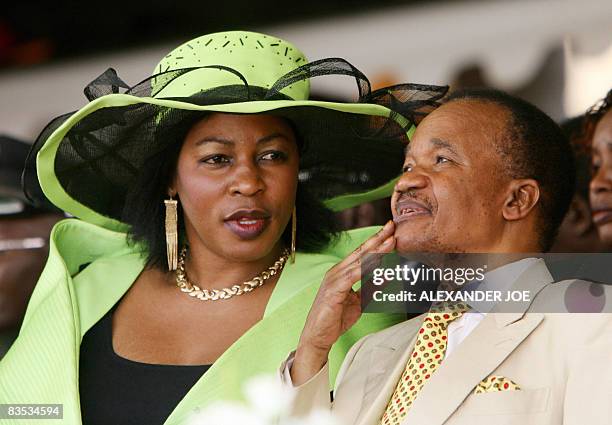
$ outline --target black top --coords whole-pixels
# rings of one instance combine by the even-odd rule
[[[151,425],[162,424],[189,390],[208,369],[210,365],[194,366],[181,366],[149,364],[132,361],[119,356],[114,352],[112,344],[112,318],[113,308],[84,335],[80,350],[79,382],[80,388],[80,399],[83,425]]]

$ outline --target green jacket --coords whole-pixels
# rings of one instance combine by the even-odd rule
[[[19,336],[0,364],[0,403],[63,403],[63,424],[81,424],[79,394],[79,348],[83,336],[126,292],[144,267],[144,259],[136,249],[127,245],[125,235],[74,219],[67,219],[57,224],[51,234],[50,257],[31,298]],[[194,409],[219,400],[240,400],[242,383],[251,376],[263,373],[275,373],[281,362],[296,345],[310,307],[325,272],[371,235],[378,228],[365,228],[344,233],[336,243],[318,254],[297,254],[295,263],[286,265],[269,301],[263,318],[227,350],[197,382],[176,407],[164,425],[182,424]],[[331,385],[346,352],[360,337],[397,323],[404,318],[398,315],[364,314],[358,323],[340,339],[333,349],[330,359]],[[18,424],[50,424],[48,420],[25,420]],[[8,420],[0,420],[0,424],[14,423]]]

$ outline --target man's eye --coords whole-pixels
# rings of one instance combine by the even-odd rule
[[[229,157],[225,155],[218,154],[216,155],[209,156],[207,157],[202,159],[201,162],[208,164],[220,164],[229,163],[230,161]]]
[[[283,152],[279,151],[269,151],[271,152],[267,152],[260,156],[260,159],[265,160],[272,160],[272,161],[285,159],[287,157],[286,156]]]
[[[413,170],[413,166],[411,165],[405,165],[402,169],[403,173],[410,172]]]
[[[436,159],[436,164],[439,164],[449,162],[449,159],[442,156],[437,156]]]

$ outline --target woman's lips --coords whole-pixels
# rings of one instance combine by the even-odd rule
[[[246,240],[251,240],[257,238],[266,228],[269,225],[270,217],[268,213],[263,211],[247,211],[243,212],[236,212],[224,220],[224,225],[232,232],[241,239]]]
[[[597,225],[602,225],[607,223],[612,222],[612,209],[598,209],[600,210],[595,210],[592,212],[592,216],[593,222]]]
[[[240,238],[246,240],[251,240],[256,238],[264,231],[268,224],[268,220],[264,219],[239,219],[237,220],[231,220],[225,222],[225,226],[236,235]]]

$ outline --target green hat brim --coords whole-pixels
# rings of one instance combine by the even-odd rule
[[[383,105],[359,103],[338,103],[310,100],[269,100],[209,105],[202,105],[176,100],[132,96],[127,94],[110,94],[96,99],[66,119],[58,128],[53,131],[40,149],[36,158],[39,182],[45,195],[59,208],[81,219],[106,228],[118,231],[127,231],[127,225],[114,218],[102,214],[75,199],[66,192],[55,172],[55,159],[61,143],[72,128],[88,116],[106,108],[118,108],[141,104],[147,104],[163,108],[170,108],[198,112],[213,112],[247,114],[272,113],[276,111],[307,107],[321,108],[325,110],[348,114],[387,118],[391,116],[391,111]],[[327,207],[337,211],[357,205],[361,203],[385,197],[391,194],[395,179],[391,180],[379,187],[354,193],[343,194],[324,200]],[[397,123],[399,127],[411,126],[406,122]],[[393,116],[394,120],[402,120],[402,116]],[[409,132],[413,131],[413,126]]]

